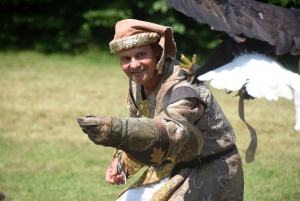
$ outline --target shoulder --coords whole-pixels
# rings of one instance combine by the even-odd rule
[[[206,106],[205,102],[202,99],[199,93],[201,91],[196,87],[200,87],[191,83],[189,78],[186,75],[186,70],[181,68],[180,69],[179,63],[180,64],[177,60],[168,58],[170,59],[166,59],[164,73],[165,73],[164,77],[164,81],[161,88],[163,96],[162,97],[168,96],[169,98],[169,104],[171,104],[175,102],[183,99],[196,98]]]

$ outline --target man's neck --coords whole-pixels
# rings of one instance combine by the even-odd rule
[[[147,97],[151,95],[154,91],[160,82],[162,78],[163,74],[156,74],[158,75],[154,77],[156,78],[151,81],[151,84],[147,85],[148,84],[142,84],[143,86],[143,90],[142,88],[143,92],[142,93]]]

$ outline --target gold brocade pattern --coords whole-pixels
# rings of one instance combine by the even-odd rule
[[[154,193],[152,198],[151,201],[165,201],[169,199],[174,191],[183,183],[179,180],[184,180],[188,174],[186,174],[186,169],[182,169],[178,174],[180,174],[179,178],[180,177],[182,177],[178,180],[176,180],[175,177],[177,178],[178,176],[178,175],[168,180],[161,188]],[[188,170],[187,172],[189,172]]]
[[[151,201],[166,201],[169,196],[170,198],[170,196],[172,192],[171,184],[169,184],[173,181],[172,180],[168,180],[168,182],[162,186],[159,190],[154,193],[152,198]]]
[[[165,154],[164,150],[163,152],[161,148],[157,149],[158,148],[153,147],[153,153],[149,155],[153,158],[149,161],[156,163],[158,163],[163,160],[163,157]]]
[[[149,104],[147,99],[143,100],[141,91],[140,93],[140,114],[144,117],[148,118],[152,117],[150,115],[149,107]]]
[[[235,161],[228,161],[229,165],[229,175],[224,175],[219,177],[218,179],[220,184],[224,189],[224,191],[222,195],[222,200],[230,201],[241,200],[243,199],[243,195],[244,187],[243,183],[244,183],[242,178],[244,177],[242,169],[240,167],[239,163],[238,163]]]

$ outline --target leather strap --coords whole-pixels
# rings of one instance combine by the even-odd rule
[[[239,96],[239,108],[238,106],[239,115],[240,119],[244,122],[248,129],[250,133],[251,137],[251,141],[246,151],[246,162],[249,163],[253,162],[255,158],[255,155],[257,147],[257,142],[258,144],[257,136],[256,132],[253,127],[252,127],[246,122],[244,114],[244,90],[239,90],[238,94]]]
[[[175,165],[170,174],[169,178],[171,178],[176,175],[179,171],[185,168],[193,168],[201,165],[201,164],[210,162],[226,155],[232,152],[237,149],[236,145],[233,145],[232,147],[222,152],[212,155],[208,156],[204,158],[196,158],[188,162],[182,162],[175,164]]]

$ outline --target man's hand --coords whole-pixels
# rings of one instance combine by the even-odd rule
[[[115,157],[112,162],[109,166],[106,172],[106,182],[112,184],[120,185],[121,184],[125,184],[125,180],[124,176],[127,175],[127,169],[122,159],[121,161],[121,165],[125,175],[122,174],[118,171],[118,157]]]
[[[89,116],[85,117],[78,117],[77,120],[78,123],[82,129],[82,131],[88,135],[89,139],[95,143],[96,144],[107,146],[117,146],[121,143],[115,141],[110,135],[110,125],[112,118],[113,117],[107,116],[98,116],[100,117],[92,116]]]

